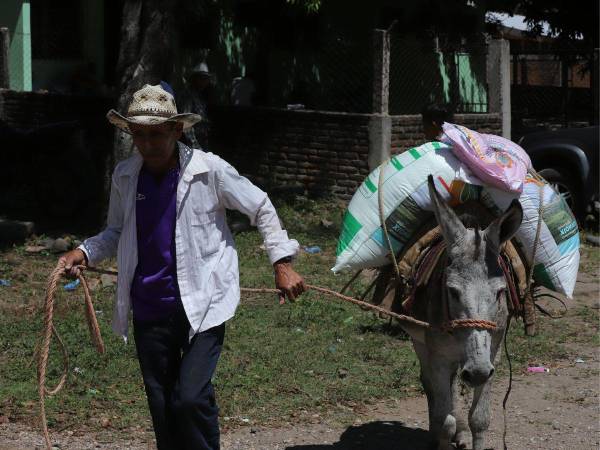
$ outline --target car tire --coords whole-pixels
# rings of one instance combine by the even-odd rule
[[[578,218],[580,214],[580,196],[576,185],[573,180],[575,179],[571,172],[565,169],[550,168],[546,168],[538,172],[565,200],[569,207]]]

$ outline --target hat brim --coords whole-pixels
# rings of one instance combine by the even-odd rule
[[[111,109],[106,116],[109,122],[126,133],[131,134],[129,127],[130,124],[146,125],[147,126],[158,125],[167,122],[175,122],[182,123],[184,131],[189,129],[202,120],[202,116],[191,113],[182,113],[169,117],[165,117],[146,115],[126,117],[119,113],[115,110]]]

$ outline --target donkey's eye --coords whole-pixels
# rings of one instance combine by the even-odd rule
[[[457,288],[453,287],[448,287],[448,290],[450,298],[456,301],[458,301],[460,298],[460,292]]]

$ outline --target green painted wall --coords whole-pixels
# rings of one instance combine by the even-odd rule
[[[30,25],[30,5],[28,1],[24,0],[3,0],[0,4],[0,26],[9,28],[10,32],[9,64],[10,86],[11,89],[22,91],[30,91],[32,88],[31,40]]]
[[[485,74],[485,69],[482,70],[481,64],[485,65],[485,58],[478,54],[456,53],[455,55],[457,67],[457,78],[460,101],[464,104],[468,112],[476,113],[487,112],[487,88],[485,79],[482,79],[481,74]]]

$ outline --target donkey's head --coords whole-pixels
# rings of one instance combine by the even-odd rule
[[[501,217],[494,220],[485,230],[480,230],[477,225],[472,228],[466,226],[446,203],[437,191],[431,174],[428,179],[429,190],[437,220],[447,246],[446,286],[444,286],[447,303],[448,320],[465,319],[480,319],[496,322],[503,332],[508,312],[505,303],[507,287],[498,259],[501,246],[515,234],[521,224],[523,216],[521,205],[515,200]],[[492,337],[490,330],[465,328],[454,331],[455,337],[461,342],[462,364],[460,375],[468,385],[477,386],[486,382],[494,372],[491,349]]]

